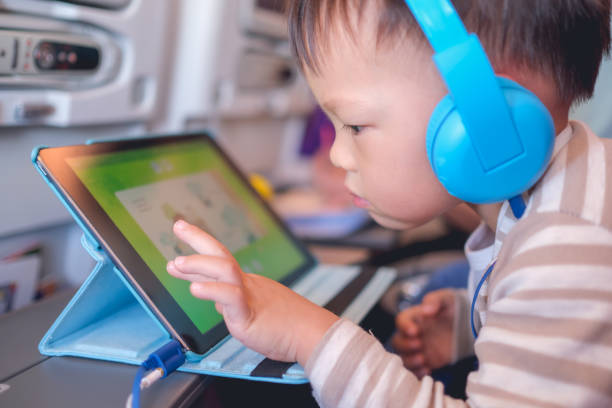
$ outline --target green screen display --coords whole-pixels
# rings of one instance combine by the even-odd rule
[[[170,276],[166,270],[166,263],[177,256],[193,254],[193,250],[174,236],[172,226],[177,219],[184,219],[210,233],[231,251],[245,272],[257,273],[279,281],[305,262],[305,257],[253,195],[241,179],[214,148],[204,141],[195,141],[68,159],[68,164],[140,256],[198,329],[203,333],[221,322],[222,318],[216,311],[212,302],[198,299],[190,295],[188,282]]]

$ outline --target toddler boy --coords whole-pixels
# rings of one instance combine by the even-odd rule
[[[469,31],[478,33],[498,75],[514,80],[537,95],[552,116],[557,135],[551,160],[542,178],[523,195],[528,205],[525,213],[518,221],[507,202],[471,205],[484,221],[465,246],[476,283],[494,261],[496,266],[478,294],[475,310],[477,337],[474,349],[481,366],[468,379],[467,404],[478,406],[612,406],[612,168],[612,144],[596,137],[585,124],[568,121],[570,105],[591,95],[602,56],[609,49],[610,0],[454,0],[454,4]],[[291,43],[314,94],[336,128],[336,137],[330,153],[333,163],[347,172],[345,184],[357,205],[366,208],[379,224],[396,229],[415,227],[457,206],[462,201],[448,193],[434,174],[427,157],[425,139],[430,115],[448,91],[432,60],[432,50],[403,0],[296,0],[290,2],[289,20]],[[445,397],[443,387],[427,376],[420,379],[404,368],[400,357],[387,353],[374,338],[357,326],[313,304],[283,286],[258,275],[244,274],[226,249],[209,235],[180,220],[175,226],[175,234],[201,254],[171,260],[167,270],[174,276],[192,281],[192,295],[215,301],[233,337],[274,360],[297,361],[305,367],[317,399],[324,406],[400,406],[404,407],[459,406],[466,402]],[[466,302],[453,299],[452,322],[451,333],[468,332]],[[428,350],[440,336],[409,338],[414,349]],[[450,327],[441,325],[438,334]]]

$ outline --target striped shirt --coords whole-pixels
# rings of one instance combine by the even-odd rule
[[[520,220],[514,219],[506,205],[502,207],[493,243],[492,260],[496,259],[495,269],[479,294],[477,305],[481,326],[474,348],[480,364],[479,369],[468,376],[467,402],[445,396],[443,386],[427,376],[420,381],[403,366],[399,357],[386,352],[373,337],[351,322],[339,320],[324,336],[305,367],[318,402],[325,407],[442,407],[450,406],[503,407],[612,406],[612,140],[598,139],[583,123],[571,122],[570,130],[557,135],[553,157],[544,175],[529,192],[527,212]]]

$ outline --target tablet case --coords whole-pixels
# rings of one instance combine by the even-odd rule
[[[36,164],[38,153],[43,146],[32,151],[32,161],[47,183],[70,212],[84,233],[81,240],[82,244],[97,263],[92,272],[41,340],[39,350],[43,355],[58,356],[76,356],[139,365],[151,353],[172,339],[168,332],[108,257],[44,173]],[[299,384],[308,382],[301,365],[275,362],[243,346],[234,338],[228,336],[204,355],[188,354],[186,362],[178,371],[261,381],[294,384]],[[317,274],[313,272],[308,273],[291,288],[321,306],[327,303],[339,291],[358,278],[359,267],[347,267],[334,272],[332,268]],[[395,277],[395,270],[388,268],[380,268],[343,312],[341,316],[358,323],[375,304]]]

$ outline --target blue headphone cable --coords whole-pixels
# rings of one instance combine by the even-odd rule
[[[522,196],[520,195],[516,195],[518,196],[513,197],[508,200],[512,211],[514,216],[518,219],[521,218],[524,213],[526,209],[526,205],[524,200]]]
[[[493,270],[496,262],[492,263],[484,274],[476,288],[472,301],[471,305],[470,314],[470,320],[472,333],[475,339],[478,335],[478,334],[475,328],[474,317],[474,313],[475,305],[477,298],[482,286]],[[522,217],[526,209],[526,205],[521,195],[519,195],[509,199],[509,203],[513,213],[516,218],[518,219]]]
[[[471,329],[473,334],[474,338],[478,338],[478,334],[475,328],[474,317],[474,313],[475,305],[480,290],[482,286],[493,270],[495,265],[494,261],[489,267],[481,279],[475,291],[471,305],[470,316]]]

